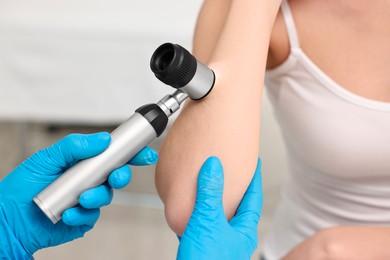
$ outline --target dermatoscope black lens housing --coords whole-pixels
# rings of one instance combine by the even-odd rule
[[[157,78],[164,83],[177,89],[185,93],[193,100],[199,100],[207,96],[211,91],[214,85],[216,78],[213,71],[194,57],[191,53],[178,44],[166,43],[158,47],[153,54],[150,63],[151,70],[152,70]]]
[[[195,74],[197,69],[197,61],[193,55],[180,45],[176,44],[169,43],[165,43],[156,49],[152,56],[150,64],[151,69],[157,78],[164,83],[171,86],[175,88],[180,88],[187,85],[191,81]]]

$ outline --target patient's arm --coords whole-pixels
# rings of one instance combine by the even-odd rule
[[[165,212],[168,224],[177,234],[182,234],[193,209],[195,198],[197,177],[200,167],[207,157],[214,155],[221,159],[225,171],[224,206],[226,215],[230,218],[235,214],[236,209],[250,182],[255,171],[258,154],[260,127],[260,110],[265,66],[271,29],[280,4],[280,0],[206,0],[200,13],[195,34],[193,54],[200,60],[207,64],[216,73],[216,81],[213,91],[203,100],[195,102],[188,102],[166,137],[160,152],[160,158],[157,166],[156,181],[157,189],[165,205]]]

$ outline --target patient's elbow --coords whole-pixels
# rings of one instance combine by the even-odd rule
[[[167,223],[169,226],[177,235],[182,236],[186,228],[188,222],[191,216],[193,209],[194,201],[178,197],[174,198],[170,198],[166,200],[164,204],[165,206],[165,215]]]
[[[194,207],[196,196],[197,171],[196,167],[189,163],[181,163],[189,161],[178,158],[172,159],[172,155],[168,153],[163,148],[159,155],[160,159],[156,167],[155,182],[157,191],[164,205],[165,215],[167,223],[172,230],[178,235],[182,235],[183,234]],[[168,151],[173,151],[172,146]]]

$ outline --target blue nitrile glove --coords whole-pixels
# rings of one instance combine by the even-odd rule
[[[86,191],[82,193],[79,199],[80,205],[65,211],[62,216],[62,220],[54,225],[32,201],[33,197],[56,179],[63,172],[79,160],[97,155],[105,150],[109,145],[111,138],[109,134],[104,132],[89,135],[73,134],[66,137],[50,147],[36,153],[21,164],[6,177],[0,184],[0,259],[31,259],[33,253],[42,248],[58,245],[81,237],[94,226],[100,215],[100,207],[110,203],[113,195],[112,188],[121,188],[127,185],[131,178],[130,168],[126,165],[112,172],[109,177],[108,183]],[[142,165],[154,164],[157,160],[157,153],[149,148],[145,148],[131,160],[129,164]]]
[[[223,188],[224,184],[223,169],[221,163],[217,157],[209,157],[203,165],[198,176],[197,193],[194,210],[187,225],[186,229],[180,241],[178,252],[177,259],[182,260],[186,259],[207,260],[244,260],[249,259],[256,249],[258,240],[257,228],[260,217],[263,199],[260,169],[262,164],[259,158],[255,174],[240,204],[236,214],[230,222],[228,222],[224,213],[222,201]]]

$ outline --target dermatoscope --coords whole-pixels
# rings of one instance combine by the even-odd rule
[[[117,127],[111,134],[111,142],[108,148],[102,153],[94,157],[80,161],[65,172],[51,184],[38,194],[33,200],[49,219],[55,224],[60,220],[63,212],[67,209],[77,205],[80,194],[84,191],[100,185],[105,182],[111,172],[125,164],[151,141],[163,133],[168,123],[168,118],[178,110],[187,97],[196,100],[202,99],[209,94],[215,84],[215,76],[213,71],[199,61],[185,49],[178,44],[166,43],[158,47],[151,57],[150,66],[155,75],[160,81],[177,89],[173,94],[165,96],[155,104],[149,104],[139,107],[132,116]]]

